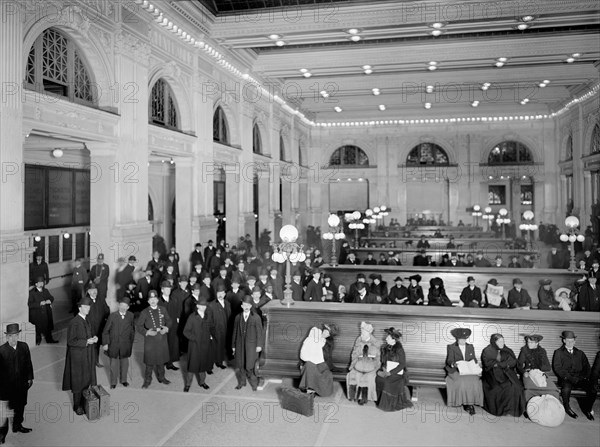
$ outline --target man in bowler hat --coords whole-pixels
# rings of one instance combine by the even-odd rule
[[[561,335],[563,346],[558,349],[554,352],[553,363],[553,369],[556,375],[559,379],[559,385],[562,387],[561,394],[565,411],[570,417],[575,419],[579,416],[570,408],[570,396],[573,388],[580,388],[586,390],[586,397],[581,403],[581,409],[586,417],[590,420],[594,420],[594,416],[591,412],[596,396],[595,388],[589,379],[590,371],[590,365],[585,353],[574,346],[576,337],[573,331],[563,331]]]
[[[118,304],[118,311],[110,314],[108,318],[102,334],[103,351],[107,354],[110,359],[110,388],[115,389],[119,377],[120,383],[126,388],[129,384],[127,380],[129,364],[129,359],[132,353],[132,348],[135,336],[134,314],[128,311],[130,304],[130,299],[124,296]]]
[[[5,333],[7,342],[0,347],[0,401],[7,401],[9,407],[13,412],[13,432],[27,433],[31,432],[31,428],[27,428],[22,425],[24,418],[24,409],[27,402],[28,389],[32,386],[34,377],[32,363],[28,344],[17,340],[21,331],[17,323],[11,323],[7,325]],[[4,443],[8,430],[8,418],[6,418],[0,429],[0,444]],[[6,416],[0,414],[0,418]]]

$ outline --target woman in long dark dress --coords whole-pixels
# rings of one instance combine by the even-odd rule
[[[452,303],[446,293],[443,281],[440,277],[435,277],[430,280],[430,288],[428,294],[428,306],[452,306]]]
[[[216,336],[215,328],[212,317],[208,313],[207,306],[208,302],[206,296],[200,296],[196,303],[197,311],[190,315],[186,323],[183,334],[189,341],[188,350],[187,372],[185,379],[184,392],[188,392],[190,388],[194,375],[196,375],[199,386],[206,390],[210,387],[205,383],[206,373],[212,369],[213,362],[212,349],[211,344],[215,342]]]
[[[493,415],[500,416],[508,414],[518,417],[522,415],[525,410],[525,402],[523,388],[516,373],[515,368],[517,364],[517,359],[513,351],[509,348],[505,346],[502,334],[495,333],[491,337],[490,344],[482,351],[483,377],[484,405],[485,410]]]
[[[539,342],[543,339],[543,336],[535,334],[525,336],[526,345],[522,347],[518,358],[517,369],[521,376],[525,390],[525,402],[528,402],[532,397],[549,394],[560,400],[558,389],[552,380],[547,379],[545,374],[551,371],[551,368],[546,351],[543,347],[539,346]],[[542,386],[538,381],[537,385],[533,380],[540,380],[534,377],[546,377],[546,386]]]
[[[333,338],[338,332],[337,325],[333,324],[323,324],[321,328],[313,327],[307,337],[304,341],[300,353],[300,359],[304,362],[300,384],[300,389],[307,392],[314,392],[320,396],[325,397],[330,396],[333,392],[333,375],[331,371],[334,367],[332,362]]]
[[[387,335],[385,339],[386,343],[381,350],[381,356],[382,368],[377,372],[376,385],[376,389],[378,400],[378,408],[384,411],[398,411],[413,406],[407,392],[408,376],[406,369],[406,362],[404,350],[400,341],[402,334],[394,328],[390,327],[391,328],[383,330]]]

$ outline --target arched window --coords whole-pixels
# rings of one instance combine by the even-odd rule
[[[533,158],[530,150],[524,144],[514,141],[504,141],[493,148],[490,152],[488,160],[488,164],[510,164],[533,163]]]
[[[593,130],[592,135],[590,152],[591,154],[600,153],[600,125],[596,124]]]
[[[215,111],[213,117],[213,141],[219,142],[225,144],[229,144],[229,134],[227,120],[224,112],[222,108],[218,106]]]
[[[279,142],[280,160],[285,161],[286,157],[285,152],[285,147],[283,135],[280,134]]]
[[[253,127],[253,152],[257,154],[262,154],[262,143],[261,139],[260,130],[258,126],[259,125],[255,123]]]
[[[573,145],[572,134],[570,134],[567,140],[566,145],[566,159],[564,160],[572,160],[573,158]]]
[[[154,85],[151,91],[150,108],[150,122],[165,127],[170,128],[179,129],[179,124],[178,113],[174,95],[169,85],[163,79],[159,79]]]
[[[446,153],[439,145],[432,143],[421,143],[414,147],[409,153],[406,160],[406,165],[449,165],[449,159]]]
[[[37,38],[30,50],[27,60],[25,79],[25,86],[34,90],[46,92],[64,97],[71,101],[92,105],[97,104],[97,96],[92,78],[85,59],[72,40],[56,29],[48,28]]]
[[[334,151],[330,158],[329,165],[332,166],[342,166],[346,165],[351,166],[369,166],[369,160],[367,154],[359,147],[352,145],[346,145],[340,147]]]

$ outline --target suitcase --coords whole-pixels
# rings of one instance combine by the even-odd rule
[[[99,398],[95,394],[92,389],[85,389],[82,393],[84,408],[88,420],[96,420],[100,418]]]
[[[282,408],[305,416],[313,416],[314,412],[314,393],[304,393],[297,389],[293,388],[282,387],[277,390],[278,392],[280,404]]]
[[[101,385],[92,386],[93,391],[99,400],[99,408],[100,416],[108,416],[110,412],[110,395]]]

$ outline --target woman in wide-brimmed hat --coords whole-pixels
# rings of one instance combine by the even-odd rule
[[[472,415],[475,414],[474,405],[483,406],[484,399],[482,386],[480,378],[480,374],[461,374],[458,367],[459,362],[471,362],[478,363],[473,344],[466,343],[471,334],[471,330],[467,328],[456,328],[451,331],[452,336],[456,339],[456,342],[448,345],[445,369],[447,372],[446,382],[447,394],[447,405],[457,407],[462,405],[465,411]]]
[[[384,330],[386,334],[386,342],[381,349],[381,368],[377,373],[376,384],[376,388],[378,400],[378,408],[384,411],[396,411],[412,407],[412,403],[410,399],[407,386],[408,382],[408,374],[406,368],[406,362],[405,353],[400,341],[402,334],[394,328],[392,327]]]
[[[407,304],[418,305],[424,305],[424,295],[423,290],[419,283],[423,277],[417,274],[409,277],[410,283],[408,287],[409,297]]]
[[[524,336],[526,344],[522,347],[518,358],[517,369],[521,376],[525,391],[525,398],[526,402],[533,397],[549,394],[559,399],[559,392],[553,381],[547,379],[546,374],[551,371],[551,368],[546,351],[543,347],[539,346],[539,342],[543,339],[542,335],[535,334]]]
[[[452,302],[448,297],[445,290],[444,284],[442,279],[438,277],[430,279],[430,288],[428,294],[428,306],[452,306]]]
[[[325,323],[318,327],[311,328],[308,336],[303,342],[300,353],[300,359],[304,362],[302,368],[302,376],[299,386],[301,390],[308,392],[313,392],[323,397],[330,396],[333,392],[333,375],[331,371],[334,367],[332,362],[333,342],[333,338],[338,334],[338,327],[333,323]]]

